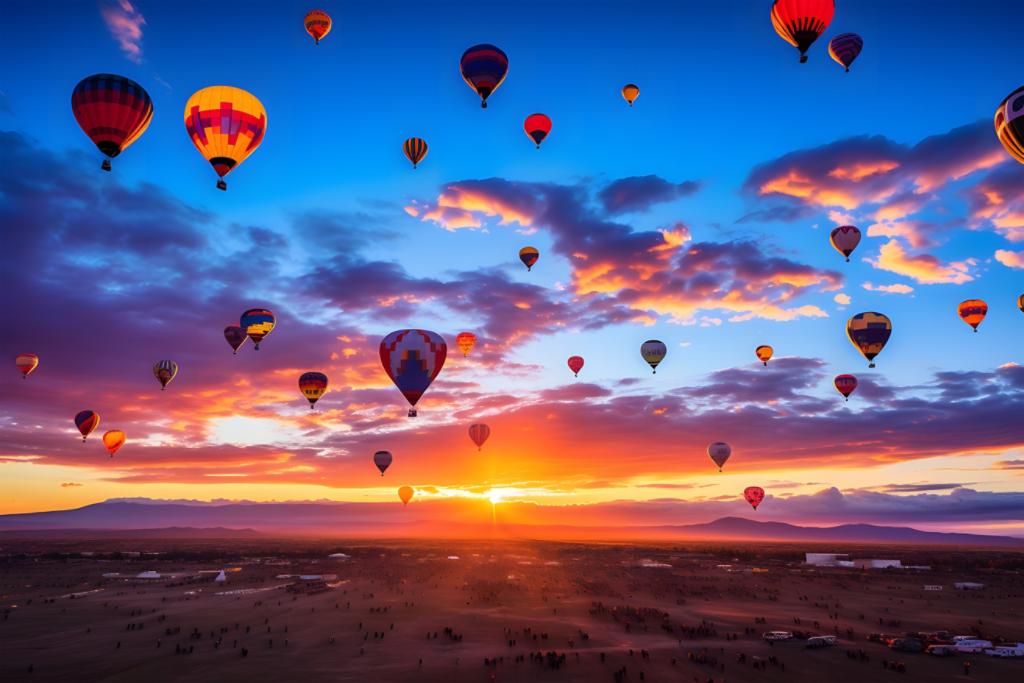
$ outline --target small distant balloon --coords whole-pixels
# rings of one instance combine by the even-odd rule
[[[846,257],[846,261],[849,262],[849,257],[858,245],[861,239],[861,232],[857,227],[850,225],[845,225],[834,228],[830,234],[830,241],[833,247],[840,253]]]
[[[398,489],[398,496],[402,501],[404,505],[407,505],[409,501],[413,498],[415,492],[414,489],[408,486],[403,486]]]
[[[261,341],[272,332],[276,324],[276,317],[271,310],[263,308],[255,308],[247,310],[243,313],[240,319],[240,325],[246,335],[255,343],[255,350],[259,350]]]
[[[102,440],[104,445],[107,449],[111,457],[126,443],[126,436],[124,432],[120,430],[112,430],[107,432],[103,435]]]
[[[958,314],[963,321],[972,327],[975,333],[977,333],[977,328],[986,316],[988,309],[987,303],[979,299],[966,300],[959,304],[958,309]]]
[[[380,472],[383,478],[385,472],[392,463],[393,457],[390,451],[382,450],[374,453],[373,462]]]
[[[470,425],[469,430],[469,438],[478,446],[478,450],[482,450],[482,445],[486,442],[490,435],[491,431],[489,426],[481,423]]]
[[[746,501],[756,510],[763,500],[765,496],[765,492],[763,488],[756,486],[750,486],[745,489],[743,494]]]
[[[773,26],[779,36],[799,50],[801,63],[805,63],[807,59],[806,53],[809,48],[828,27],[834,15],[835,0],[774,0],[771,10],[771,18]]]
[[[24,353],[16,356],[15,363],[16,367],[22,374],[24,379],[38,367],[39,363],[39,358],[37,354],[31,353]]]
[[[328,377],[324,374],[320,372],[305,372],[299,377],[298,384],[300,391],[309,402],[311,411],[316,403],[326,392],[328,388]]]
[[[755,353],[758,359],[763,362],[764,366],[767,366],[768,361],[773,357],[773,347],[766,345],[756,346]]]
[[[873,312],[864,312],[855,315],[848,320],[847,327],[847,335],[852,344],[856,347],[869,362],[870,369],[875,367],[874,359],[884,348],[892,333],[892,324],[890,319],[881,313]]]
[[[834,379],[834,385],[838,392],[844,396],[847,401],[849,397],[856,389],[858,385],[858,380],[854,375],[848,374],[839,374]]]
[[[72,110],[78,124],[90,139],[107,158],[102,161],[101,168],[106,171],[111,171],[110,159],[117,157],[144,133],[151,122],[154,110],[149,94],[137,83],[127,78],[111,74],[97,74],[85,78],[76,85],[72,95]]]
[[[236,355],[238,350],[248,338],[244,329],[239,324],[230,324],[224,328],[224,337],[233,350],[233,355]]]
[[[575,355],[568,358],[567,364],[570,369],[574,374],[574,376],[578,377],[578,372],[582,369],[584,365],[584,360],[582,356]]]
[[[501,84],[507,75],[509,64],[508,56],[499,48],[490,44],[479,44],[467,49],[462,56],[460,62],[461,73],[464,80],[481,98],[481,108],[487,108],[487,99]]]
[[[999,140],[1008,153],[1019,162],[1024,164],[1024,86],[1021,86],[1006,97],[999,105],[996,111],[994,119],[995,132]]]
[[[528,271],[532,270],[532,266],[539,260],[539,252],[535,247],[527,246],[519,250],[519,257],[523,264],[527,267]]]
[[[425,157],[428,151],[428,146],[425,140],[417,137],[410,137],[403,142],[403,151],[405,155],[412,164],[415,170],[418,165]]]
[[[325,12],[321,10],[313,10],[305,15],[304,23],[306,31],[313,37],[316,45],[331,31],[332,25],[332,21],[330,16]]]
[[[1018,297],[1017,302],[1018,307],[1023,313],[1024,311],[1024,294],[1022,294]]]
[[[730,445],[724,442],[712,442],[707,448],[707,454],[718,467],[721,472],[725,464],[731,456],[731,449]]]
[[[175,361],[169,360],[160,360],[153,367],[153,374],[161,386],[161,390],[165,390],[166,386],[176,377],[179,367]]]
[[[652,368],[652,374],[656,373],[657,366],[663,361],[667,354],[667,346],[662,342],[658,340],[648,340],[643,343],[640,350],[642,357]]]
[[[83,410],[76,414],[74,421],[76,426],[82,435],[83,442],[86,441],[88,435],[92,433],[97,428],[100,421],[99,414],[91,410]]]
[[[859,55],[863,47],[863,39],[858,35],[854,33],[843,33],[832,39],[829,44],[829,53],[832,59],[844,67],[846,72],[849,72],[851,65]]]
[[[475,334],[471,332],[461,332],[456,337],[456,345],[463,353],[465,358],[468,356],[476,344],[477,338]]]
[[[546,138],[550,132],[552,127],[552,123],[549,117],[541,113],[535,113],[527,117],[524,123],[524,129],[529,138],[536,144],[538,150],[541,144]]]
[[[624,85],[621,91],[622,96],[629,105],[631,107],[640,94],[640,88],[632,83]]]

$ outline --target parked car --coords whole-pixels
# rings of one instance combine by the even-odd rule
[[[966,653],[981,653],[988,649],[993,649],[992,641],[979,639],[968,638],[966,639],[956,640],[954,646],[957,652]]]
[[[892,641],[889,647],[894,650],[904,652],[922,652],[925,648],[923,642],[917,639],[907,638],[899,638]]]
[[[806,648],[819,648],[831,646],[836,644],[837,640],[836,636],[830,635],[823,636],[812,636],[806,640]]]
[[[990,649],[985,649],[984,652],[986,655],[1000,657],[1024,657],[1024,643],[1018,643],[1014,645],[1004,645],[996,646]]]
[[[929,655],[945,657],[956,655],[956,650],[953,645],[943,644],[929,645],[926,651]]]

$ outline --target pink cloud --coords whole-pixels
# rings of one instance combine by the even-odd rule
[[[110,32],[122,51],[129,60],[136,63],[141,63],[142,59],[141,43],[143,36],[142,28],[147,22],[139,10],[128,0],[104,0],[100,7],[100,12]]]
[[[926,254],[909,254],[899,242],[893,238],[881,246],[877,257],[864,259],[876,268],[908,277],[920,284],[962,284],[973,280],[974,276],[971,272],[974,262],[970,260],[944,264],[936,257]]]
[[[1024,269],[1024,251],[1013,251],[1000,249],[995,252],[995,259],[1000,263],[1010,268],[1017,269]]]
[[[908,285],[899,283],[887,285],[875,285],[870,282],[866,282],[861,285],[865,290],[891,294],[909,294],[915,290]]]

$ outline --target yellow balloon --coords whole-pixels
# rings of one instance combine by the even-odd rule
[[[105,433],[102,438],[104,445],[109,452],[111,457],[126,443],[126,436],[124,432],[120,430],[110,430]]]
[[[255,96],[238,88],[227,86],[211,86],[198,91],[190,97],[186,105],[184,114],[186,129],[193,143],[203,156],[209,161],[220,178],[217,184],[218,189],[226,190],[226,184],[222,178],[244,161],[262,142],[267,128],[267,116],[264,107]]]

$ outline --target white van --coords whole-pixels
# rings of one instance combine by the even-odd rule
[[[984,650],[985,655],[1000,657],[1024,657],[1024,643],[1018,643],[1015,645],[996,646],[992,648]]]
[[[961,653],[981,653],[988,649],[992,649],[993,645],[991,641],[978,639],[963,639],[955,642],[954,646],[957,651]]]
[[[792,639],[794,635],[790,632],[784,631],[770,631],[762,634],[763,640],[770,641],[780,641]],[[989,647],[991,647],[991,643],[989,643]]]

